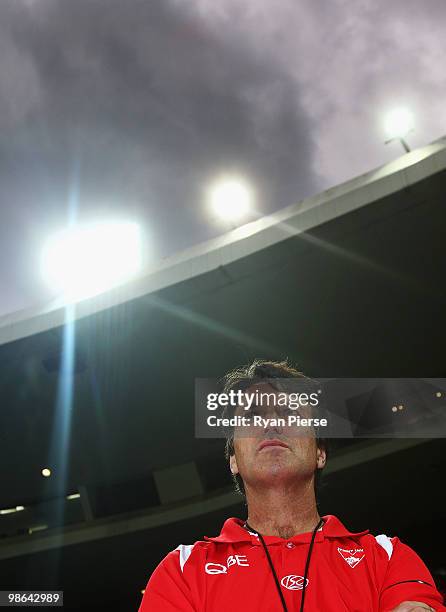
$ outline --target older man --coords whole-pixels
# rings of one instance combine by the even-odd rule
[[[374,536],[367,531],[352,533],[333,515],[320,516],[316,505],[315,482],[318,471],[324,468],[327,456],[325,441],[313,435],[296,435],[292,429],[276,423],[242,433],[236,429],[227,441],[226,455],[238,489],[246,498],[248,519],[228,518],[219,536],[207,538],[192,545],[180,545],[163,559],[149,580],[139,612],[207,611],[256,612],[262,611],[351,612],[399,612],[446,611],[429,571],[415,552],[396,537]],[[302,374],[285,362],[256,361],[227,375],[225,390],[238,389],[260,396],[259,392],[277,393],[277,387],[270,379],[302,378]],[[250,416],[283,417],[288,408],[259,404],[250,407]]]

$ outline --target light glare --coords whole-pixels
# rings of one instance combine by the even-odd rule
[[[66,301],[74,301],[95,295],[123,282],[135,275],[141,269],[141,239],[139,226],[135,223],[109,222],[70,227],[59,232],[51,238],[44,247],[41,265],[43,275],[50,286],[63,295]]]
[[[386,117],[384,124],[385,135],[391,140],[405,138],[409,132],[414,128],[414,121],[413,114],[408,109],[402,108],[397,108],[390,112]]]
[[[73,494],[67,495],[66,499],[69,500],[77,499],[80,498],[80,494],[78,493]]]
[[[212,210],[219,218],[225,221],[237,221],[244,217],[249,212],[252,202],[252,192],[248,185],[242,180],[234,178],[228,178],[218,181],[210,190],[209,199]]]

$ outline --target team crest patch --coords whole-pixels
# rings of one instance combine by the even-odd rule
[[[339,547],[337,549],[342,557],[350,567],[354,568],[364,558],[365,554],[363,549],[343,549]]]

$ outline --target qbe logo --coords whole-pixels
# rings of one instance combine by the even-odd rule
[[[297,575],[288,575],[283,577],[281,581],[281,585],[286,588],[290,590],[302,590],[304,583],[304,577]],[[305,587],[307,587],[309,582],[308,577],[306,580]]]
[[[231,555],[227,558],[226,565],[210,562],[206,563],[205,568],[205,572],[208,574],[226,574],[229,568],[235,565],[244,567],[249,566],[249,563],[247,557],[243,555]]]

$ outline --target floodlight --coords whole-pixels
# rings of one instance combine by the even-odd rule
[[[251,189],[247,183],[241,179],[228,177],[216,182],[209,190],[209,202],[212,210],[221,220],[229,222],[237,222],[247,215],[251,207],[253,198]]]
[[[384,121],[384,129],[387,139],[386,144],[395,140],[399,140],[403,146],[407,153],[411,150],[404,138],[413,130],[414,124],[414,118],[412,112],[405,108],[397,108],[389,112]]]
[[[91,224],[71,226],[60,231],[50,238],[43,249],[41,264],[41,270],[48,284],[60,294],[68,302],[74,302],[98,294],[131,278],[140,270],[142,262],[142,253],[140,227],[135,223],[127,222],[96,222]]]

